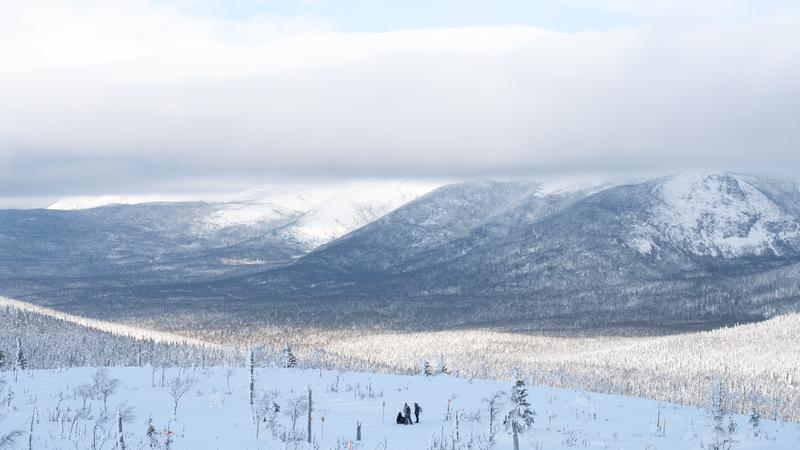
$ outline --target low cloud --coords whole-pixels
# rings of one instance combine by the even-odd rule
[[[142,3],[118,3],[114,8],[42,6],[36,3],[0,20],[0,187],[6,196],[94,193],[143,189],[182,178],[365,177],[437,177],[518,176],[549,172],[621,171],[715,167],[764,172],[800,166],[800,22],[790,17],[760,17],[751,21],[688,27],[632,27],[593,32],[562,33],[524,26],[433,29],[372,33],[336,32],[335,24],[303,18],[281,19],[260,17],[239,21],[192,16]]]

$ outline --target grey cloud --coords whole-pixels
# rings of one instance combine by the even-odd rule
[[[313,37],[290,37],[276,44],[196,49],[123,62],[0,73],[0,187],[6,195],[105,192],[124,188],[137,189],[180,178],[346,177],[375,176],[412,177],[516,176],[549,172],[654,170],[709,167],[765,171],[800,165],[800,26],[791,20],[765,20],[745,25],[698,29],[670,30],[641,28],[589,33],[553,33],[527,27],[502,27],[367,34],[330,33]]]

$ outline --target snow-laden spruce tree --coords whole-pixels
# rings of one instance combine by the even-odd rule
[[[289,344],[287,342],[283,349],[281,361],[281,368],[293,368],[297,366],[297,361],[293,353]]]
[[[511,432],[513,437],[514,450],[519,450],[519,439],[518,435],[524,433],[534,422],[535,412],[532,410],[527,398],[528,395],[525,381],[520,379],[512,387],[509,399],[509,410],[504,419],[503,423],[507,430]]]
[[[429,361],[425,360],[421,362],[420,367],[420,374],[424,376],[431,376],[434,374],[433,369]]]
[[[751,406],[750,414],[749,417],[748,422],[750,426],[752,433],[754,437],[758,437],[760,433],[760,423],[761,417],[759,412],[756,406]]]
[[[17,341],[17,352],[15,362],[16,367],[20,370],[27,370],[27,361],[24,354],[22,347],[21,340],[18,336]]]
[[[161,448],[160,438],[160,434],[157,430],[153,423],[152,415],[150,416],[146,422],[146,434],[145,434],[148,445],[149,443],[149,448]]]
[[[444,374],[446,375],[450,373],[450,371],[446,364],[443,356],[442,356],[438,359],[437,364],[436,374]]]
[[[762,396],[756,392],[754,387],[752,387],[752,392],[750,396],[750,402],[748,423],[749,423],[752,434],[754,437],[758,437],[761,432],[760,428],[761,416],[759,409],[760,404],[764,403],[764,400]]]
[[[712,434],[708,442],[702,446],[707,450],[728,450],[732,448],[734,441],[731,435],[735,430],[736,426],[728,412],[728,392],[721,379],[717,378],[713,381],[711,395],[708,408],[708,413],[711,420]]]
[[[17,347],[16,354],[13,360],[14,382],[18,381],[18,372],[21,370],[25,370],[27,366],[27,362],[22,349],[21,343],[21,339],[17,336]]]

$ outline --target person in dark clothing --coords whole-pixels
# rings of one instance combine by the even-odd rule
[[[410,406],[406,403],[405,402],[404,408],[404,412],[406,424],[409,425],[413,424],[413,422],[411,418],[411,410]]]
[[[405,424],[405,420],[402,412],[398,412],[398,414],[396,418],[396,423],[399,424]]]
[[[416,401],[414,404],[414,414],[416,421],[416,423],[419,423],[419,416],[422,410],[422,409]]]

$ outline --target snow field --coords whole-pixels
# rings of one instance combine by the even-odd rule
[[[16,430],[30,430],[30,417],[34,416],[33,449],[71,449],[98,448],[118,448],[116,411],[123,402],[132,408],[135,418],[124,425],[125,448],[150,448],[145,433],[150,415],[163,445],[163,431],[168,427],[174,434],[171,449],[350,449],[369,449],[422,450],[436,448],[487,449],[488,415],[484,399],[499,391],[509,392],[512,383],[483,380],[468,380],[442,375],[431,377],[311,370],[259,368],[255,369],[256,403],[265,392],[276,392],[274,399],[281,409],[273,428],[263,423],[258,441],[249,403],[249,372],[244,368],[233,368],[228,385],[226,368],[164,368],[165,387],[161,387],[162,368],[110,368],[110,375],[121,381],[119,390],[108,398],[109,421],[97,426],[103,400],[89,400],[90,418],[81,419],[70,433],[70,423],[75,411],[81,407],[82,399],[73,393],[76,387],[90,381],[97,368],[21,371],[15,383],[12,372],[1,373],[6,382],[0,392],[1,434]],[[535,424],[521,438],[521,449],[556,449],[573,448],[674,450],[699,448],[711,439],[711,422],[705,410],[640,399],[529,385],[529,400],[537,415]],[[800,425],[761,420],[761,436],[753,437],[747,417],[733,416],[737,426],[734,449],[800,449]],[[312,445],[303,440],[283,442],[293,427],[286,413],[290,399],[307,396],[309,386],[313,392]],[[405,402],[412,406],[415,401],[422,405],[421,423],[410,426],[395,425],[395,417]],[[178,405],[176,418],[172,417],[173,402],[168,385],[177,377],[196,380]],[[511,449],[511,437],[502,427],[502,412],[498,420],[497,449]],[[305,437],[306,415],[301,414],[296,424],[297,437]],[[355,442],[357,421],[362,423],[362,442]],[[457,414],[459,440],[453,445]],[[28,448],[26,435],[16,448]],[[445,447],[435,446],[442,440]]]

